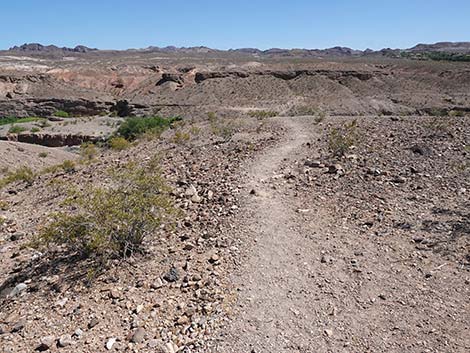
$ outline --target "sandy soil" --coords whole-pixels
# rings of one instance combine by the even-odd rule
[[[0,141],[0,176],[7,171],[12,171],[25,165],[35,171],[39,171],[49,166],[59,164],[66,160],[76,160],[79,156],[75,153],[68,152],[62,148],[49,148],[41,146],[9,141]]]

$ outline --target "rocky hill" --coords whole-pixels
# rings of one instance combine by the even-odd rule
[[[470,53],[470,42],[441,42],[433,44],[419,44],[407,50],[407,51],[412,52],[440,52],[457,53],[466,54]]]
[[[95,48],[89,48],[85,46],[81,45],[77,45],[77,46],[73,48],[63,47],[58,47],[54,45],[49,45],[45,46],[41,44],[37,43],[26,43],[20,46],[15,46],[10,48],[9,51],[14,52],[29,52],[52,53],[62,52],[81,53],[87,53],[93,51],[99,50]]]
[[[138,53],[161,53],[184,54],[230,54],[245,55],[259,57],[300,57],[309,58],[340,57],[381,56],[395,56],[401,52],[421,53],[432,52],[465,53],[470,53],[470,42],[442,42],[433,44],[420,44],[408,49],[394,49],[386,48],[379,50],[357,50],[346,47],[339,46],[323,49],[305,49],[299,48],[291,49],[273,48],[265,50],[261,50],[256,48],[244,48],[224,50],[209,48],[204,46],[190,47],[177,47],[173,46],[161,47],[152,46],[142,49],[130,49],[127,51]],[[98,49],[79,45],[74,48],[60,47],[53,45],[49,45],[45,46],[37,43],[32,43],[12,47],[8,51],[15,52],[63,53],[81,53],[98,52]]]

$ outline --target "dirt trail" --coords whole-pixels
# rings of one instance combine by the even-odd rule
[[[302,180],[290,181],[289,171],[301,167],[305,157],[314,158],[318,136],[310,117],[275,118],[285,129],[285,136],[282,141],[259,156],[248,168],[248,191],[252,189],[257,193],[246,197],[236,236],[242,239],[244,256],[241,267],[233,275],[233,282],[238,291],[236,311],[220,334],[217,353],[258,353],[369,352],[467,352],[470,345],[468,333],[468,292],[468,273],[452,266],[436,253],[427,252],[424,256],[418,253],[412,242],[394,235],[392,230],[389,236],[369,236],[367,232],[359,231],[353,220],[343,218],[326,194],[315,194],[315,183],[305,190],[297,189]]]
[[[280,123],[287,129],[286,138],[282,143],[263,154],[253,163],[250,173],[250,187],[257,192],[246,202],[246,226],[243,231],[256,239],[253,252],[243,266],[240,274],[235,281],[237,285],[241,289],[239,297],[240,312],[238,318],[227,332],[230,337],[225,339],[219,352],[283,352],[298,351],[298,347],[310,347],[313,339],[313,323],[311,319],[315,314],[315,309],[308,299],[311,290],[309,282],[309,272],[302,256],[306,251],[305,239],[295,221],[296,214],[289,196],[282,190],[274,190],[268,180],[275,177],[282,163],[289,163],[298,157],[303,145],[311,139],[302,118],[278,118]]]

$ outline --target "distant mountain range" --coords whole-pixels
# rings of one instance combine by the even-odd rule
[[[81,45],[79,45],[73,48],[60,47],[53,45],[49,45],[45,46],[38,43],[26,43],[20,46],[15,46],[10,48],[9,51],[37,52],[44,52],[48,53],[59,52],[66,52],[85,53],[93,51],[99,51],[95,48],[91,48]]]
[[[377,56],[398,57],[403,56],[414,57],[424,53],[447,53],[451,55],[461,54],[470,54],[470,42],[441,42],[433,44],[420,44],[408,49],[392,49],[388,48],[375,51],[370,49],[362,50],[356,50],[346,47],[336,47],[325,49],[289,49],[273,48],[266,50],[262,50],[254,48],[245,48],[224,50],[214,49],[202,46],[194,47],[176,47],[172,46],[162,47],[151,46],[143,49],[129,49],[124,51],[133,52],[179,53],[194,54],[221,53],[229,53],[262,57],[346,57]],[[49,53],[55,54],[99,52],[101,50],[80,45],[73,48],[61,47],[50,45],[45,46],[37,43],[32,43],[19,46],[14,46],[8,50],[12,52]]]

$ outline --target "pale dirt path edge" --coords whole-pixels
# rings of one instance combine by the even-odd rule
[[[286,128],[286,135],[281,143],[262,154],[252,163],[249,173],[249,188],[256,191],[256,195],[247,199],[245,206],[246,218],[243,227],[245,232],[257,240],[255,247],[242,267],[241,272],[234,280],[236,285],[240,289],[238,303],[240,311],[229,329],[231,333],[226,337],[218,348],[218,352],[281,352],[298,351],[299,346],[307,347],[311,345],[313,320],[308,319],[315,315],[315,308],[307,304],[309,290],[309,272],[304,270],[304,264],[298,255],[305,250],[305,238],[301,235],[294,219],[295,211],[292,201],[282,191],[273,189],[268,181],[273,177],[283,162],[298,158],[303,145],[313,137],[312,133],[304,118],[290,118],[277,118],[277,122]]]

